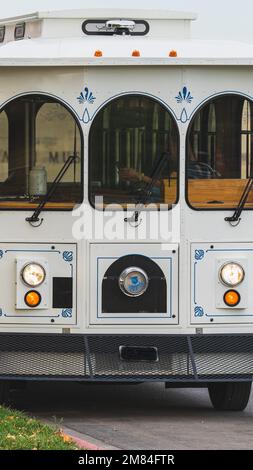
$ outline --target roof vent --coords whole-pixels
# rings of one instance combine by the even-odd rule
[[[131,35],[135,36],[144,35],[148,34],[149,30],[149,25],[146,21],[142,20],[137,20],[115,19],[108,20],[86,20],[82,25],[82,29],[85,34],[90,35]]]

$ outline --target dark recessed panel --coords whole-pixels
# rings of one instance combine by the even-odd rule
[[[105,274],[102,285],[102,313],[113,313],[117,314],[122,313],[167,313],[167,284],[165,276],[160,267],[152,260],[146,256],[138,255],[129,255],[121,258],[116,261],[110,266]],[[119,286],[119,279],[120,275],[123,271],[132,266],[137,267],[145,271],[149,279],[148,287],[145,293],[138,297],[129,297],[123,293]]]
[[[53,280],[53,308],[73,308],[73,278],[58,277],[54,277]]]

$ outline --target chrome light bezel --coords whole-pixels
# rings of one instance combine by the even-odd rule
[[[244,281],[245,277],[245,271],[243,267],[239,262],[235,261],[229,261],[231,262],[227,262],[222,265],[219,271],[219,278],[222,284],[228,287],[233,288],[238,286]],[[227,282],[222,275],[223,269],[231,265],[233,265],[238,267],[242,272],[242,278],[237,282],[233,283]]]
[[[36,288],[40,286],[45,282],[46,276],[46,271],[45,269],[40,263],[36,262],[28,262],[30,263],[26,263],[22,269],[20,275],[21,273],[21,278],[24,284],[29,287]],[[33,266],[32,265],[39,267],[43,272],[43,278],[39,283],[33,284],[29,283],[25,278],[25,271],[29,266]]]
[[[148,276],[144,270],[140,268],[133,266],[128,268],[127,268],[120,274],[118,282],[120,288],[123,293],[127,296],[133,298],[139,297],[143,295],[147,290],[149,285],[149,280]],[[140,292],[131,292],[127,290],[125,286],[125,282],[127,278],[130,274],[134,274],[135,272],[141,275],[144,279],[145,285],[142,291]]]

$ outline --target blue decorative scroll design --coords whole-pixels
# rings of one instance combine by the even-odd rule
[[[204,250],[198,249],[200,250],[195,250],[195,260],[200,261],[204,259],[205,254]]]
[[[3,315],[3,311],[4,310],[0,309],[0,317],[4,316]]]
[[[0,259],[2,259],[4,255],[4,254],[3,250],[0,250]]]
[[[64,251],[63,253],[63,257],[64,261],[68,262],[72,262],[73,260],[73,251]]]
[[[62,312],[62,317],[65,318],[72,318],[73,314],[73,310],[71,309],[63,309]]]
[[[83,104],[86,102],[91,103],[89,104],[94,104],[94,102],[96,99],[96,98],[93,94],[93,92],[87,87],[86,86],[82,92],[81,90],[79,97],[78,95],[77,99],[79,102],[79,104]]]
[[[175,98],[177,101],[177,103],[183,103],[184,101],[190,104],[194,98],[191,94],[191,93],[186,86],[179,92],[179,93]]]
[[[204,315],[204,311],[203,307],[199,306],[197,306],[196,308],[195,306],[194,313],[195,317],[203,317]]]

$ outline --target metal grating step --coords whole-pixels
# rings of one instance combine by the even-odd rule
[[[0,378],[6,378],[51,379],[94,381],[139,381],[157,380],[162,381],[198,381],[251,380],[253,375],[253,335],[116,335],[90,335],[18,334],[0,333]],[[122,360],[120,350],[123,345],[129,348],[157,348],[157,360]]]

